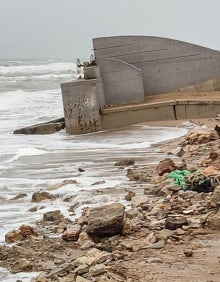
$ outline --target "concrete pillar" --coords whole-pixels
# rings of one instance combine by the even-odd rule
[[[86,80],[80,79],[70,82],[61,84],[63,103],[65,120],[66,128],[67,133],[72,134],[78,134],[95,132],[101,130],[100,110],[101,110],[104,104],[104,97],[103,82],[101,78]]]

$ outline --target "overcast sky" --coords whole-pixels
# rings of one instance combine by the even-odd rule
[[[0,58],[42,58],[89,57],[92,52],[92,38],[104,36],[123,35],[149,35],[173,38],[201,45],[215,49],[220,49],[220,0],[105,0],[0,0]]]

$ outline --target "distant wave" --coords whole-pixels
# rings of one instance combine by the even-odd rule
[[[13,75],[20,74],[18,75],[27,74],[38,74],[36,73],[43,74],[52,72],[53,73],[57,73],[69,71],[73,71],[76,72],[76,64],[72,62],[52,62],[54,63],[45,64],[19,65],[10,65],[6,66],[4,65],[0,65],[0,75]]]

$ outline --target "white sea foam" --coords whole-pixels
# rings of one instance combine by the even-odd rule
[[[72,62],[54,62],[47,64],[27,65],[22,65],[4,66],[0,66],[0,75],[20,75],[24,74],[24,73],[28,75],[36,73],[42,74],[50,72],[54,73],[58,72],[59,74],[60,72],[70,70],[68,71],[76,70],[76,64]]]

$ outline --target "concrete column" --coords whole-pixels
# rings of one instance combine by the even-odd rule
[[[101,130],[100,111],[104,104],[104,99],[103,82],[101,78],[86,80],[80,79],[70,82],[61,84],[64,112],[66,128],[67,133],[72,134],[78,134],[95,132]]]

